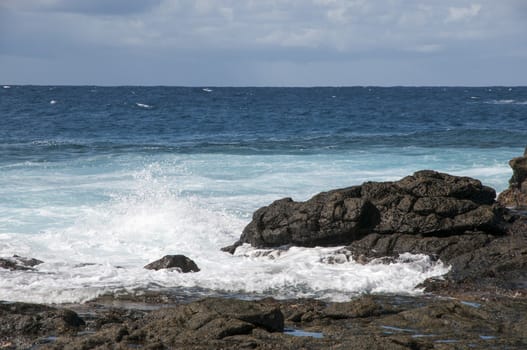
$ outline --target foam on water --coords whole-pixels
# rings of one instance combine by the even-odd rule
[[[527,105],[527,101],[522,101],[511,99],[503,99],[499,100],[492,100],[485,103],[503,105]]]
[[[0,257],[16,254],[39,258],[45,262],[32,272],[0,271],[0,300],[13,300],[37,302],[73,302],[84,301],[106,292],[152,288],[198,288],[235,293],[254,293],[279,297],[312,297],[342,300],[358,293],[415,293],[415,286],[427,278],[444,274],[449,268],[420,255],[402,257],[400,261],[387,265],[376,263],[362,265],[351,261],[340,264],[327,264],[327,258],[340,248],[296,248],[268,254],[248,246],[240,247],[234,256],[220,251],[220,248],[235,241],[248,221],[255,203],[242,205],[241,201],[249,201],[258,194],[233,189],[246,180],[243,176],[233,180],[217,179],[218,174],[193,174],[202,162],[188,158],[185,162],[164,160],[148,164],[144,168],[129,172],[118,169],[114,175],[119,181],[108,181],[112,176],[103,173],[98,180],[99,186],[90,187],[107,195],[104,200],[79,203],[74,198],[58,200],[57,205],[31,210],[23,216],[24,208],[4,208],[10,215],[2,215],[3,232],[0,236]],[[144,265],[167,254],[184,254],[195,260],[202,271],[192,274],[180,274],[174,271],[151,271],[143,269]],[[263,186],[277,179],[263,174],[264,179],[256,179],[246,185],[258,187],[263,192]],[[36,233],[33,225],[25,226],[18,222],[4,220],[9,216],[25,222],[40,221],[42,229]],[[75,183],[63,184],[64,188],[75,188],[78,194],[85,180],[80,176]],[[57,188],[42,186],[48,201],[52,202]],[[88,180],[96,182],[97,176],[89,175]],[[235,173],[236,167],[222,170]],[[58,176],[56,169],[48,176]],[[69,176],[59,176],[66,183]]]
[[[152,108],[152,106],[147,104],[141,103],[136,103],[137,106],[143,108],[148,109]]]

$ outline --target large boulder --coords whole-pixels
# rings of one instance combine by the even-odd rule
[[[422,170],[395,182],[367,182],[361,185],[321,193],[304,202],[296,202],[289,198],[278,200],[266,207],[261,208],[254,213],[252,220],[244,230],[238,242],[222,250],[233,252],[237,246],[247,242],[255,247],[275,247],[283,245],[309,246],[333,246],[347,244],[360,239],[371,233],[383,234],[403,234],[425,236],[444,236],[457,235],[476,231],[484,233],[499,234],[504,231],[504,208],[495,202],[495,192],[492,188],[482,185],[480,181],[467,177],[460,177],[428,170]]]
[[[509,181],[509,188],[501,193],[498,198],[498,200],[503,206],[527,209],[527,149],[526,147],[523,157],[514,158],[508,162],[513,171],[513,175]]]

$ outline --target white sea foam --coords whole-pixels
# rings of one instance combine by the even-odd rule
[[[506,105],[527,105],[527,101],[522,101],[511,99],[503,99],[499,100],[495,100],[487,101],[485,103],[489,104]]]
[[[203,88],[202,91],[207,92],[212,92],[213,90],[209,88]]]
[[[50,100],[50,102],[48,103],[52,104],[52,105],[57,103],[57,101],[55,100]]]
[[[137,106],[142,108],[149,109],[153,107],[153,106],[146,104],[140,103],[136,103]]]
[[[8,85],[4,85],[3,88],[5,89],[9,89],[12,88]]]

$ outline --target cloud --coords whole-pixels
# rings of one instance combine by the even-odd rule
[[[482,7],[480,4],[473,4],[469,7],[449,7],[448,12],[447,22],[452,22],[468,20],[475,17],[479,14]]]
[[[29,11],[60,12],[65,12],[92,15],[125,15],[142,13],[146,12],[159,5],[163,0],[100,0],[90,0],[86,1],[70,0],[27,0],[23,1],[9,0],[4,0],[4,6],[14,9]]]
[[[471,56],[476,61],[483,56],[498,58],[527,46],[525,37],[527,8],[524,0],[451,0],[421,2],[416,0],[162,0],[0,0],[0,55],[9,56],[0,67],[0,76],[14,76],[28,66],[17,65],[15,57],[39,60],[57,60],[41,67],[79,67],[79,61],[85,69],[70,69],[70,76],[121,79],[131,67],[149,71],[149,76],[167,79],[166,71],[174,72],[174,76],[201,79],[224,70],[227,77],[267,79],[272,76],[276,79],[300,82],[300,78],[292,79],[292,73],[304,74],[306,70],[290,68],[296,66],[319,68],[339,61],[339,67],[358,67],[358,62],[374,62],[387,67],[402,67],[403,64],[386,64],[400,59],[426,66],[430,64],[418,60],[438,60],[440,56],[455,59],[460,55]],[[108,71],[99,75],[82,75],[84,70],[92,72]],[[198,74],[199,66],[207,66],[207,73]],[[263,74],[263,66],[274,70],[272,74]],[[103,62],[112,62],[112,72]],[[312,77],[320,78],[325,75],[312,73]],[[362,70],[369,64],[361,63]],[[44,71],[37,76],[46,76]]]

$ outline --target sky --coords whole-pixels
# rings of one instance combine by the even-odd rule
[[[77,85],[163,85],[186,86],[348,86],[367,85],[452,86],[527,85],[527,0],[0,0],[0,84]]]

